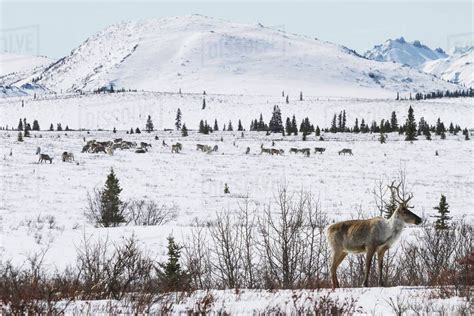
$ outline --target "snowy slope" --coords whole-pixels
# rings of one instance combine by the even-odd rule
[[[23,73],[28,72],[41,67],[44,67],[53,62],[53,60],[43,56],[29,56],[3,52],[4,53],[0,53],[0,79],[7,75],[14,73]]]
[[[446,58],[427,62],[423,66],[423,71],[437,76],[447,81],[465,85],[468,87],[474,87],[474,48],[472,47],[468,50],[464,50],[459,53],[453,55]]]
[[[39,73],[43,71],[47,66],[53,62],[53,60],[43,56],[31,56],[8,53],[0,53],[0,97],[23,96],[27,95],[31,93],[45,91],[42,87],[32,82],[20,82],[24,77],[34,78]]]
[[[438,89],[455,89],[456,86],[399,64],[379,63],[361,57],[345,47],[307,37],[286,33],[257,25],[244,25],[198,15],[145,20],[136,22],[127,22],[111,26],[88,39],[81,45],[42,73],[39,83],[55,91],[91,90],[112,85],[117,88],[157,91],[167,91],[200,92],[204,90],[218,93],[245,94],[280,94],[283,89],[295,95],[302,90],[308,95],[369,96],[392,96],[395,91],[430,91]]]
[[[398,39],[390,39],[379,45],[373,46],[375,47],[367,52],[363,55],[367,58],[378,61],[392,61],[417,68],[427,61],[435,60],[448,57],[448,55],[440,48],[433,50],[417,40],[413,42],[408,42],[402,37]]]

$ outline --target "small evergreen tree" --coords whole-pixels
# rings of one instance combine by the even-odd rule
[[[139,128],[137,127],[135,131],[136,134],[140,134],[141,132]]]
[[[175,123],[176,130],[180,130],[181,128],[181,126],[182,122],[181,124],[182,114],[180,109],[179,107],[176,114]]]
[[[39,124],[37,120],[35,120],[34,119],[33,124],[32,130],[37,131],[41,130],[40,129],[40,128]]]
[[[54,127],[52,123],[51,124],[49,130],[50,131],[54,131]]]
[[[336,133],[338,129],[337,126],[337,116],[338,115],[334,114],[331,124],[330,132],[332,133]]]
[[[285,125],[286,135],[290,136],[292,132],[292,128],[291,121],[289,117],[287,117]]]
[[[130,134],[134,134],[134,131],[132,127],[130,130]]]
[[[205,98],[203,98],[202,109],[203,111],[206,107],[206,102]]]
[[[243,127],[240,119],[239,118],[238,125],[238,131],[243,131]]]
[[[58,131],[62,131],[63,130],[62,127],[61,123],[57,123],[57,127],[56,130]]]
[[[188,132],[187,128],[185,124],[183,124],[181,129],[181,133],[183,137],[187,137],[188,136]]]
[[[21,118],[19,121],[19,123],[17,129],[19,131],[23,131],[23,122]]]
[[[291,125],[292,133],[296,136],[298,135],[298,131],[297,124],[296,120],[295,115],[293,115]]]
[[[233,131],[233,128],[232,123],[230,120],[229,123],[227,127],[227,131]]]
[[[300,93],[300,101],[303,101],[303,94],[301,90]]]
[[[405,135],[406,133],[405,140],[408,141],[412,141],[416,140],[416,136],[417,128],[414,115],[414,111],[412,107],[410,106],[408,111],[408,115],[405,126]]]
[[[445,230],[449,228],[449,220],[452,218],[447,215],[450,213],[448,203],[446,202],[446,198],[442,193],[438,206],[434,207],[434,211],[435,210],[439,213],[433,217],[438,218],[435,222],[435,228],[438,230]]]
[[[173,237],[169,235],[168,240],[168,259],[165,263],[160,264],[161,271],[160,276],[160,280],[164,289],[163,290],[167,292],[171,292],[183,290],[187,288],[187,277],[186,273],[182,269],[180,263],[181,251],[182,247],[175,242]]]
[[[229,194],[230,192],[229,188],[228,187],[227,183],[225,183],[224,190],[224,194]]]
[[[359,133],[360,131],[359,125],[358,118],[356,118],[353,130],[354,133]]]
[[[273,109],[272,117],[268,125],[270,130],[271,131],[275,133],[281,132],[283,129],[282,119],[281,116],[281,112],[278,106],[276,104]]]
[[[219,131],[219,129],[217,119],[215,119],[214,126],[213,130],[214,128],[214,131]]]
[[[149,133],[153,131],[154,129],[154,125],[153,123],[150,115],[149,114],[147,119],[146,126],[146,131]]]
[[[396,202],[396,198],[393,191],[391,191],[390,196],[389,202],[385,204],[385,209],[384,213],[385,218],[389,219],[395,211],[398,206],[398,203]]]
[[[319,127],[320,126],[317,126],[315,132],[316,136],[320,136],[321,132],[321,131]]]
[[[289,104],[289,97],[290,96],[286,95],[286,104]]]
[[[113,169],[112,167],[107,178],[104,189],[101,192],[101,209],[100,224],[104,226],[104,227],[117,226],[121,223],[126,222],[123,214],[123,203],[120,199],[120,194],[122,190],[120,186],[119,181],[116,176]]]
[[[114,126],[113,130],[113,133],[116,133],[116,128]]]
[[[19,142],[23,142],[24,141],[22,132],[21,131],[18,133],[17,140]]]
[[[397,118],[396,113],[394,110],[391,114],[390,125],[391,131],[397,131],[398,129],[398,122]]]

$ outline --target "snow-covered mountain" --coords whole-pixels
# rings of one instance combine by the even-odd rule
[[[455,54],[446,58],[427,62],[423,66],[423,71],[436,75],[444,80],[459,84],[462,84],[468,87],[474,87],[474,46],[469,49],[462,49],[455,50]]]
[[[41,73],[49,65],[55,61],[43,56],[29,56],[3,52],[4,53],[0,53],[0,97],[11,96],[22,96],[34,92],[43,91],[43,87],[38,85],[33,82],[24,82],[23,78],[34,78],[35,74]]]
[[[379,45],[374,46],[374,48],[368,51],[364,55],[366,58],[378,61],[391,61],[411,66],[416,68],[428,61],[435,60],[448,57],[448,55],[440,48],[433,50],[420,42],[421,41],[416,40],[412,42],[407,42],[402,36],[398,39],[390,39]]]
[[[310,95],[341,96],[392,96],[394,92],[421,91],[430,91],[438,89],[456,89],[456,86],[408,67],[392,63],[380,63],[362,57],[345,47],[316,39],[287,33],[258,25],[245,25],[199,15],[186,16],[128,22],[113,25],[91,37],[65,57],[39,73],[18,83],[25,84],[35,78],[40,78],[35,82],[46,88],[56,91],[92,90],[105,86],[137,90],[199,92],[204,90],[216,93],[276,94],[283,90],[297,96],[301,90]]]

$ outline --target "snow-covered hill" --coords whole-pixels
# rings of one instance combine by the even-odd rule
[[[446,58],[432,61],[425,63],[422,68],[425,72],[436,75],[444,80],[464,85],[468,87],[474,87],[474,47],[469,48],[471,49],[463,50]]]
[[[421,41],[416,40],[412,42],[407,42],[402,36],[398,39],[390,39],[379,45],[374,46],[374,48],[366,52],[364,56],[372,60],[381,61],[391,61],[414,67],[418,67],[427,61],[435,60],[448,57],[448,55],[440,48],[433,50],[420,42]]]
[[[53,60],[43,56],[29,56],[3,52],[4,53],[0,53],[0,97],[11,96],[24,96],[32,92],[44,91],[42,87],[32,82],[24,82],[23,78],[27,77],[31,79],[35,77],[35,75],[42,72],[49,64],[53,63]]]
[[[454,89],[458,87],[400,64],[380,63],[363,58],[345,47],[308,37],[287,33],[258,25],[239,24],[198,15],[116,23],[88,39],[84,43],[41,73],[38,83],[54,91],[90,90],[112,85],[116,88],[159,91],[201,92],[205,90],[217,93],[248,94],[279,94],[282,90],[296,96],[302,90],[308,95],[341,96],[393,96],[394,92],[419,91],[430,91],[438,89]],[[29,82],[30,77],[20,83]]]

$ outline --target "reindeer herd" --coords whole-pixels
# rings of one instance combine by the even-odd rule
[[[138,154],[147,153],[152,144],[145,142],[128,141],[121,138],[116,138],[112,140],[105,141],[89,140],[87,142],[84,136],[83,140],[85,143],[82,148],[81,153],[97,154],[102,153],[110,155],[114,155],[115,150],[131,150]],[[285,149],[274,148],[275,144],[275,141],[272,142],[272,147],[268,148],[261,144],[260,149],[260,155],[264,154],[281,156],[285,154]],[[195,150],[210,154],[220,151],[218,145],[211,145],[198,143]],[[162,143],[162,147],[167,147],[171,149],[171,153],[180,153],[183,149],[183,145],[179,142],[169,145],[163,139]],[[307,157],[309,157],[312,151],[310,148],[300,148],[292,147],[288,150],[290,154],[296,154],[300,153]],[[38,146],[36,153],[39,157],[38,163],[48,162],[52,163],[54,157],[47,154],[42,154],[40,149]],[[74,162],[74,154],[71,152],[63,152],[60,159],[64,162]],[[353,155],[352,149],[344,148],[337,153],[340,155]],[[314,154],[323,154],[327,149],[323,147],[314,147]],[[251,151],[251,147],[246,147],[245,155],[249,155]],[[235,140],[233,144],[236,148],[237,146]],[[160,139],[156,135],[155,140]]]

